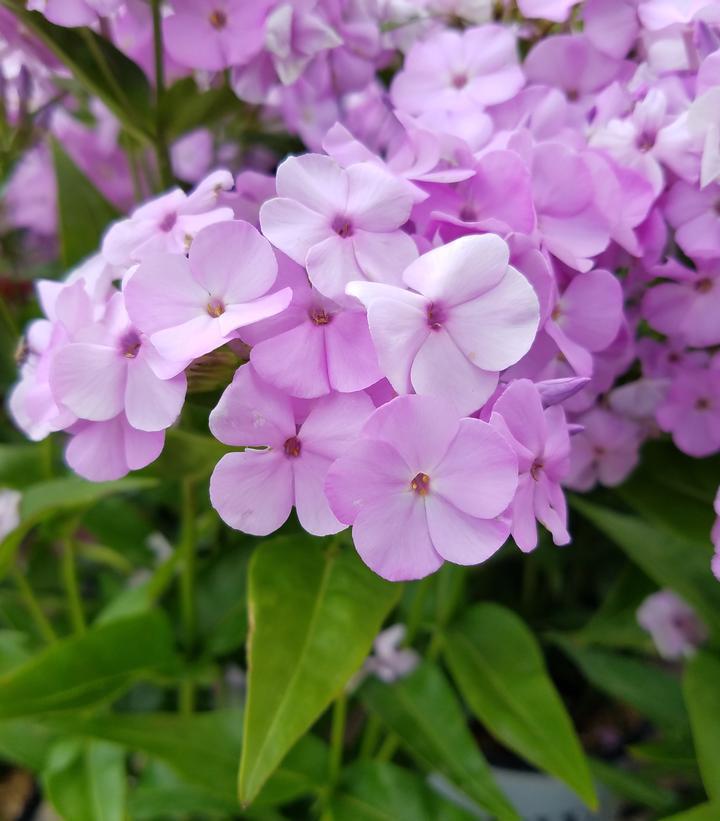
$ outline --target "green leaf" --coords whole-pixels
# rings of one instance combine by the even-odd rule
[[[616,699],[632,706],[639,712],[659,725],[675,732],[689,733],[687,714],[684,706],[679,682],[656,665],[638,658],[599,649],[576,646],[568,641],[558,642],[564,651],[579,667],[591,684]]]
[[[124,821],[126,784],[124,752],[117,746],[101,742],[84,742],[66,740],[58,743],[52,751],[47,769],[43,775],[44,789],[51,802],[62,818],[74,821]]]
[[[169,138],[175,139],[197,128],[207,128],[220,119],[226,116],[233,116],[236,121],[247,111],[247,107],[226,84],[201,92],[192,78],[186,77],[176,82],[167,90],[164,100],[164,107],[166,127]]]
[[[100,98],[120,121],[126,130],[140,140],[150,141],[154,133],[151,90],[143,70],[114,46],[110,41],[87,28],[75,29],[53,25],[40,13],[26,10],[24,0],[2,0],[3,4],[12,10],[25,29],[37,37],[71,73],[72,77],[92,95]]]
[[[565,707],[548,674],[541,650],[534,636],[522,621],[508,609],[492,604],[481,604],[471,608],[459,623],[449,631],[443,651],[457,685],[476,717],[504,744],[530,762],[566,782],[591,807],[597,806],[597,799],[583,751]]]
[[[170,667],[174,661],[173,640],[169,626],[163,614],[155,612],[91,628],[85,633],[65,639],[47,647],[24,664],[0,677],[0,718],[35,717],[50,713],[85,708],[110,701],[144,675]]]
[[[118,744],[131,751],[140,752],[164,762],[188,786],[220,803],[237,809],[236,779],[242,741],[243,714],[241,710],[219,710],[185,716],[175,713],[109,714],[87,717],[79,716],[52,718],[45,720],[46,726],[56,732],[71,733]],[[328,769],[326,745],[314,736],[307,735],[293,748],[263,790],[257,800],[258,805],[269,806],[291,800],[308,793],[322,784]]]
[[[647,524],[635,516],[619,513],[573,496],[572,505],[623,549],[631,559],[661,586],[671,588],[695,608],[714,634],[720,635],[720,586],[709,572],[712,550],[708,531],[707,542],[697,542],[685,539],[669,531]]]
[[[143,472],[147,475],[167,479],[176,479],[180,477],[202,479],[208,477],[221,457],[232,450],[209,435],[171,428],[167,430],[165,446],[159,458]]]
[[[688,663],[685,669],[683,680],[683,690],[689,714],[695,748],[701,775],[708,797],[720,803],[720,659],[707,652],[700,651]]]
[[[23,632],[12,630],[0,630],[0,675],[18,666],[27,660],[31,654],[29,647],[29,636]]]
[[[58,740],[58,734],[49,728],[37,722],[20,719],[5,721],[0,721],[0,758],[9,761],[38,773],[45,767],[52,745]]]
[[[154,484],[153,480],[134,477],[110,482],[94,483],[86,481],[78,477],[64,477],[43,482],[33,485],[23,492],[20,507],[20,522],[18,527],[5,536],[0,543],[0,579],[6,573],[20,544],[31,528],[52,515],[80,510],[114,493],[142,489]]]
[[[426,768],[439,771],[476,802],[503,821],[518,818],[516,812],[495,783],[485,760],[471,734],[461,707],[449,683],[438,667],[425,662],[408,677],[389,685],[374,679],[368,680],[361,690],[361,698],[368,708],[382,719],[402,740],[408,749]]]
[[[720,816],[720,803],[708,802],[667,818],[663,821],[716,821]]]
[[[47,443],[36,443],[34,444],[20,444],[16,445],[4,444],[0,445],[0,486],[21,489],[44,479],[46,467]]]
[[[119,212],[104,197],[78,168],[62,148],[57,140],[52,139],[53,158],[58,190],[59,227],[62,262],[70,269],[97,250],[103,233],[109,224],[119,216]]]
[[[671,790],[657,785],[639,773],[625,769],[618,765],[611,765],[603,761],[591,760],[590,765],[593,775],[616,795],[624,798],[631,802],[644,805],[659,812],[670,812],[677,804],[677,797]]]
[[[244,742],[239,778],[239,793],[242,803],[249,804],[286,753],[340,692],[365,659],[385,617],[398,599],[401,589],[373,574],[350,548],[327,547],[326,543],[304,537],[284,537],[264,543],[254,552],[249,569],[249,671]]]
[[[210,654],[219,656],[229,653],[236,649],[244,642],[247,630],[247,575],[248,551],[242,550],[222,551],[214,563],[204,569],[198,576],[196,601],[197,608],[198,633],[203,639],[203,645]]]
[[[172,807],[172,818],[183,818],[189,817],[224,821],[235,816],[237,812],[237,801],[224,800],[200,788],[180,782],[157,786],[140,786],[131,793],[128,800],[128,816],[134,821],[156,821],[168,818],[168,810]]]
[[[338,790],[331,800],[331,808],[335,818],[357,821],[470,821],[474,816],[454,805],[431,789],[417,774],[390,763],[361,762],[353,765],[345,773]]]

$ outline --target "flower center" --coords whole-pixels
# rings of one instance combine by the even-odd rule
[[[579,98],[579,93],[577,89],[569,89],[566,93],[567,99],[571,102],[576,102]]]
[[[340,237],[345,238],[352,236],[354,232],[351,221],[347,217],[341,216],[337,216],[333,221],[332,228]]]
[[[539,476],[544,466],[543,462],[536,460],[531,467],[530,472],[531,476],[535,481],[539,481]]]
[[[655,136],[646,132],[641,132],[636,139],[636,144],[639,151],[645,153],[651,150],[655,144]]]
[[[300,456],[302,448],[301,441],[296,436],[292,436],[285,441],[283,446],[286,456],[293,458],[296,458]]]
[[[694,287],[696,291],[703,294],[707,293],[712,290],[713,286],[713,280],[706,277],[696,282]]]
[[[220,30],[224,28],[227,24],[227,16],[222,10],[216,9],[211,12],[208,19],[210,23],[216,30]]]
[[[177,215],[174,211],[165,215],[159,225],[160,231],[167,233],[172,230],[176,223],[177,219]]]
[[[430,478],[427,474],[420,472],[410,481],[410,487],[418,496],[424,496],[429,493],[430,485]]]
[[[312,308],[309,312],[310,319],[315,324],[319,326],[326,325],[330,323],[332,319],[332,315],[328,313],[322,308]]]
[[[437,331],[441,329],[447,317],[446,312],[442,306],[431,303],[427,308],[426,314],[428,327],[429,326],[432,330]]]
[[[460,210],[459,217],[462,221],[467,222],[473,222],[477,221],[478,216],[476,211],[470,204],[465,204]]]
[[[132,359],[137,357],[141,344],[140,338],[136,331],[131,330],[122,337],[120,344],[120,352],[125,358]]]
[[[467,74],[463,73],[458,73],[452,77],[452,83],[453,87],[459,90],[464,88],[468,83],[468,78]]]
[[[222,300],[216,298],[212,298],[208,303],[206,308],[207,312],[211,317],[216,318],[220,316],[225,313],[225,306]]]
[[[709,399],[705,397],[700,397],[702,398],[697,399],[695,403],[695,409],[699,411],[708,411],[711,407],[711,403]]]

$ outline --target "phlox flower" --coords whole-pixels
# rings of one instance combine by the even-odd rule
[[[288,287],[268,295],[277,275],[277,263],[270,244],[248,222],[230,221],[207,226],[193,241],[188,258],[177,254],[156,254],[145,259],[130,276],[124,288],[127,310],[136,328],[148,337],[160,356],[169,361],[164,375],[170,376],[183,370],[190,361],[224,345],[239,328],[279,313],[289,304],[292,294]]]
[[[611,4],[605,0],[587,0],[582,4],[583,31],[588,40],[599,50],[615,58],[624,58],[631,49],[637,38],[640,28],[637,13],[637,0],[615,0]]]
[[[165,18],[163,22],[165,48],[173,59],[182,66],[213,71],[220,71],[246,62],[262,48],[265,17],[271,4],[269,0],[174,0],[173,5],[173,14]]]
[[[642,313],[652,328],[673,337],[677,337],[688,346],[702,347],[720,344],[720,263],[716,261],[701,266],[697,271],[678,265],[666,269],[675,281],[661,283],[649,289],[645,295],[642,305]]]
[[[349,281],[366,279],[374,281],[399,283],[401,271],[418,255],[412,238],[400,229],[409,217],[413,199],[404,184],[373,163],[363,162],[344,168],[326,155],[310,154],[286,159],[277,170],[277,198],[269,200],[260,209],[260,221],[263,233],[273,244],[296,262],[306,267],[311,282],[324,297],[345,302],[345,286]]]
[[[310,398],[322,396],[334,391],[350,393],[366,388],[382,379],[365,312],[360,305],[344,308],[323,296],[309,284],[304,270],[285,257],[276,285],[285,284],[292,288],[293,297],[290,306],[279,316],[240,331],[240,336],[252,345],[251,360],[255,370],[265,381],[295,397]]]
[[[371,335],[376,348],[381,369],[397,392],[444,396],[454,401],[461,413],[470,414],[481,407],[497,386],[499,372],[518,361],[529,349],[535,336],[539,317],[538,299],[527,279],[508,263],[510,249],[499,236],[487,234],[482,236],[466,236],[429,251],[410,265],[403,274],[403,281],[411,290],[389,285],[355,282],[348,285],[348,292],[366,304]]]
[[[391,88],[392,101],[397,108],[408,113],[418,115],[432,111],[457,111],[461,109],[476,109],[508,100],[516,94],[526,82],[518,62],[516,37],[505,27],[489,24],[467,29],[463,32],[443,30],[414,45],[406,55],[403,69],[395,76]]]
[[[567,506],[560,482],[567,476],[569,468],[570,440],[564,411],[558,404],[544,410],[539,390],[527,379],[511,382],[494,404],[490,423],[506,436],[518,456],[519,483],[511,507],[513,539],[521,550],[527,552],[536,548],[538,539],[536,519],[551,532],[555,544],[564,545],[570,541],[567,525]]]
[[[355,441],[362,425],[374,409],[370,398],[364,393],[330,395],[313,404],[304,419],[288,396],[263,382],[254,374],[251,364],[240,367],[210,417],[210,428],[214,436],[227,445],[245,447],[245,451],[226,454],[216,466],[210,481],[210,496],[212,504],[224,521],[233,528],[255,535],[267,535],[283,525],[294,505],[302,527],[313,535],[326,535],[340,531],[345,527],[333,514],[324,493],[323,484],[330,464]]]
[[[132,325],[126,312],[122,294],[118,292],[110,299],[103,321],[84,327],[71,341],[56,352],[51,363],[49,382],[55,401],[81,419],[92,421],[109,421],[124,411],[129,424],[138,430],[155,431],[169,427],[179,415],[185,398],[186,380],[183,372],[169,379],[158,378],[154,370],[162,366],[157,353],[150,342]]]
[[[596,407],[578,417],[575,421],[582,427],[581,431],[572,436],[571,441],[570,472],[564,483],[569,488],[583,492],[590,490],[597,483],[610,487],[618,485],[627,477],[637,464],[640,438],[637,424],[619,415],[600,407]]]
[[[517,458],[505,438],[487,423],[476,419],[460,419],[452,403],[438,397],[401,396],[378,408],[364,425],[360,438],[351,445],[330,468],[324,487],[332,509],[340,521],[353,526],[353,542],[365,564],[381,576],[392,581],[422,578],[438,569],[445,560],[464,565],[484,562],[504,544],[511,526],[501,515],[511,502],[517,486]]]
[[[577,4],[579,0],[518,0],[518,7],[523,16],[529,18],[537,18],[549,20],[555,22],[563,22],[567,20],[573,7]]]
[[[204,179],[190,194],[186,194],[180,189],[175,189],[140,206],[127,218],[114,223],[105,234],[102,246],[102,254],[111,265],[126,266],[139,261],[150,255],[165,252],[177,254],[186,254],[195,235],[203,228],[211,224],[233,219],[233,210],[226,206],[218,206],[219,193],[233,187],[233,176],[227,171],[216,171]]]
[[[708,636],[707,628],[692,607],[672,591],[668,589],[657,591],[645,599],[638,609],[636,615],[639,625],[650,634],[660,655],[666,660],[676,660],[692,656]]]
[[[111,15],[122,6],[123,0],[31,0],[26,4],[29,9],[39,11],[54,24],[66,27],[88,26],[98,21],[98,17]]]
[[[662,430],[671,433],[673,441],[678,448],[690,456],[699,457],[707,456],[720,450],[720,370],[711,367],[688,369],[679,373],[673,378],[664,401],[657,410],[657,420]]]

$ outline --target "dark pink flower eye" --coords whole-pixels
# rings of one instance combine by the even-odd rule
[[[293,436],[288,438],[284,443],[283,448],[285,453],[288,457],[295,458],[299,457],[302,450],[302,446],[301,442],[297,437]]]

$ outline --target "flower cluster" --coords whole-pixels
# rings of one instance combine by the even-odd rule
[[[516,4],[430,0],[415,4],[323,0],[307,3],[175,0],[164,21],[165,46],[172,64],[205,72],[229,72],[236,95],[299,134],[313,152],[285,158],[272,176],[246,168],[235,178],[222,170],[203,178],[189,195],[178,188],[137,208],[107,231],[100,252],[60,283],[41,282],[37,288],[46,317],[28,328],[26,361],[10,404],[16,421],[33,439],[61,429],[68,432],[67,463],[81,475],[97,480],[118,477],[155,459],[184,404],[187,368],[227,345],[242,362],[209,418],[212,434],[234,450],[220,460],[210,482],[211,503],[229,526],[260,536],[273,532],[295,511],[304,529],[321,536],[352,526],[354,544],[367,565],[392,580],[423,577],[446,561],[473,565],[493,555],[510,536],[524,552],[537,546],[539,521],[558,545],[570,542],[563,485],[578,491],[620,483],[635,466],[642,441],[665,431],[682,451],[697,458],[720,451],[720,125],[720,15],[715,2],[525,0]],[[91,22],[110,13],[115,26],[137,11],[133,4],[92,0],[59,5],[47,0],[44,14],[60,24],[60,5]],[[376,72],[396,67],[404,59],[386,88]]]

